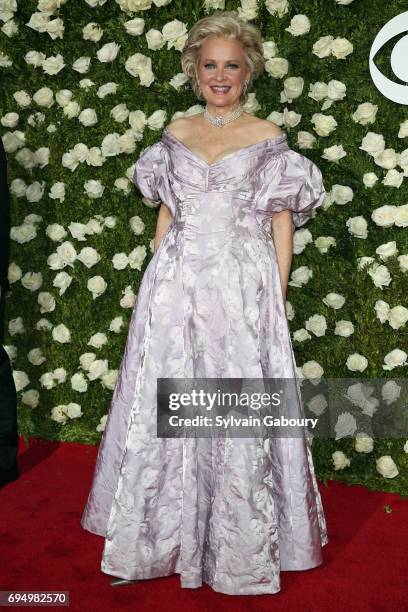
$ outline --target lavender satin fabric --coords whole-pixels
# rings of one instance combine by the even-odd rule
[[[328,541],[325,519],[307,437],[286,439],[161,439],[156,437],[156,377],[191,377],[296,378],[295,360],[281,292],[278,267],[269,224],[274,213],[291,208],[294,228],[304,225],[322,203],[325,192],[320,171],[312,161],[289,148],[285,134],[244,148],[208,165],[165,128],[160,141],[146,149],[135,165],[134,182],[145,197],[153,201],[166,203],[174,218],[144,273],[131,320],[127,342],[97,460],[93,483],[81,523],[86,530],[106,537],[100,569],[107,574],[128,579],[145,579],[180,573],[181,587],[196,588],[207,582],[214,590],[228,594],[277,593],[280,589],[280,570],[306,570],[322,563],[321,549]],[[299,399],[299,415],[304,410]]]

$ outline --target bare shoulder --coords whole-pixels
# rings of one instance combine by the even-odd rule
[[[284,134],[284,131],[277,125],[271,121],[263,119],[255,118],[253,122],[251,127],[255,138],[273,138],[278,137]]]
[[[182,138],[189,133],[194,125],[195,120],[193,116],[187,117],[180,117],[172,121],[167,125],[167,129],[177,137]]]

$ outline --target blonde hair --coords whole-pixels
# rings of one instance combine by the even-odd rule
[[[197,79],[196,72],[200,57],[201,47],[204,41],[210,37],[223,37],[240,41],[243,47],[246,68],[250,70],[250,76],[246,91],[241,93],[240,102],[244,104],[247,100],[248,94],[251,89],[254,79],[263,72],[265,64],[261,35],[257,28],[238,17],[235,11],[216,11],[211,15],[203,18],[196,22],[190,30],[184,47],[181,53],[181,66],[184,74],[190,78],[193,91],[198,99],[203,99]]]

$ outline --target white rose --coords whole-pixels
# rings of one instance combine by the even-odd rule
[[[103,375],[107,373],[108,369],[108,360],[101,360],[95,359],[90,365],[88,371],[88,378],[91,380],[95,380],[102,377]]]
[[[100,422],[96,428],[96,431],[101,432],[103,432],[105,429],[108,416],[107,414],[102,417],[101,416]]]
[[[144,112],[140,110],[130,111],[128,119],[130,127],[134,130],[142,135],[146,124],[146,116]]]
[[[363,372],[367,368],[368,364],[368,360],[363,355],[356,353],[352,353],[354,354],[349,355],[346,362],[346,367],[351,371],[356,371]]]
[[[69,329],[63,324],[60,324],[53,328],[52,332],[52,336],[55,341],[61,343],[68,343],[71,341],[71,337]]]
[[[53,295],[47,291],[40,291],[37,297],[37,301],[40,307],[41,314],[44,314],[44,312],[52,312],[55,308],[55,299]]]
[[[323,393],[315,395],[312,399],[307,402],[307,408],[317,416],[321,416],[325,411],[328,405],[327,401]]]
[[[22,90],[21,90],[14,92],[13,97],[16,102],[20,107],[24,108],[30,105],[31,103],[31,97],[26,91]]]
[[[330,56],[332,52],[332,44],[334,37],[330,35],[328,35],[319,38],[313,45],[312,49],[312,53],[316,55],[316,56],[320,58],[324,58]]]
[[[335,432],[335,440],[337,440],[349,436],[353,436],[354,432],[356,431],[357,425],[355,417],[349,412],[343,412],[338,416],[337,421],[334,428]]]
[[[399,264],[399,265],[402,272],[407,272],[408,270],[408,255],[401,255],[397,257]]]
[[[113,267],[117,270],[122,270],[126,268],[129,263],[129,260],[127,255],[126,254],[122,252],[123,253],[116,253],[112,259]]]
[[[288,284],[295,287],[300,287],[307,283],[311,279],[313,275],[313,271],[306,266],[301,266],[294,270],[291,274],[291,279]]]
[[[21,391],[24,388],[30,383],[29,378],[25,372],[17,370],[13,370],[13,377],[16,389],[17,392]]]
[[[70,103],[73,97],[73,93],[72,90],[68,89],[62,89],[58,91],[57,91],[55,95],[55,98],[59,106],[63,108],[68,104]]]
[[[387,354],[384,358],[384,362],[383,369],[389,371],[397,367],[406,366],[407,364],[407,359],[408,355],[405,351],[398,349],[394,349]]]
[[[116,93],[118,85],[114,82],[109,82],[99,87],[99,88],[97,92],[97,96],[103,99],[105,96],[111,94]]]
[[[320,136],[325,137],[329,136],[336,128],[338,124],[334,117],[331,115],[325,115],[321,113],[313,113],[311,120],[314,125],[315,125],[315,129],[316,133]]]
[[[309,339],[311,339],[311,336],[306,329],[302,328],[300,328],[293,333],[293,340],[297,342],[303,342]]]
[[[96,358],[96,354],[94,353],[84,353],[80,356],[79,361],[81,366],[83,370],[88,371],[91,365]]]
[[[354,195],[353,190],[349,187],[344,185],[334,184],[332,187],[331,193],[332,201],[339,205],[344,205],[348,203],[353,200]]]
[[[384,205],[377,208],[372,212],[371,217],[375,224],[380,227],[392,227],[395,221],[397,212],[397,207],[392,205]]]
[[[46,108],[50,108],[54,103],[54,95],[52,90],[48,87],[42,87],[34,93],[33,98],[34,102],[38,105]]]
[[[322,82],[317,82],[310,84],[309,89],[308,96],[314,100],[318,102],[322,101],[327,97],[328,93],[328,87],[326,83]]]
[[[404,204],[406,205],[401,205],[395,208],[395,225],[399,227],[408,227],[408,204]]]
[[[23,287],[33,292],[38,290],[42,286],[43,280],[41,272],[28,272],[22,277],[21,282]]]
[[[67,373],[65,369],[63,368],[56,368],[52,373],[53,377],[57,382],[58,384],[62,384],[66,381]]]
[[[122,291],[123,296],[120,301],[120,304],[122,308],[132,308],[134,305],[136,300],[136,296],[133,291],[130,285],[129,285],[124,289],[126,290]]]
[[[86,240],[85,235],[86,233],[87,235],[87,229],[85,224],[83,223],[77,223],[73,222],[69,224],[68,229],[71,234],[71,236],[77,240],[82,241]]]
[[[95,234],[99,234],[102,232],[103,228],[101,224],[97,219],[93,218],[91,219],[90,219],[86,225],[86,233],[90,235]]]
[[[390,307],[388,303],[382,300],[377,300],[375,303],[374,308],[376,312],[377,316],[381,323],[388,321],[389,311],[390,313]]]
[[[340,470],[350,466],[350,459],[341,451],[336,451],[332,453],[332,457],[335,471],[336,470]]]
[[[333,79],[327,83],[327,95],[328,99],[333,101],[340,100],[346,97],[346,93],[347,89],[344,83],[335,79]]]
[[[364,185],[368,188],[372,188],[376,183],[378,179],[377,175],[373,172],[368,172],[370,173],[365,173],[363,176],[363,181]]]
[[[73,390],[82,393],[86,392],[88,388],[88,384],[83,373],[82,372],[78,372],[71,377],[71,386]]]
[[[72,281],[72,277],[67,273],[64,270],[56,275],[53,281],[53,286],[59,289],[59,294],[60,296],[64,294],[70,285]]]
[[[124,25],[127,35],[128,34],[132,36],[138,36],[142,34],[143,32],[144,27],[145,23],[144,19],[140,18],[134,18],[134,19],[126,21],[123,25]]]
[[[378,110],[378,106],[373,104],[370,102],[366,102],[358,105],[357,109],[351,116],[354,122],[358,123],[361,125],[365,125],[375,122],[376,116]]]
[[[10,184],[10,192],[17,198],[19,198],[24,197],[26,192],[27,186],[23,179],[16,178],[18,179],[13,179]]]
[[[344,304],[346,300],[345,300],[344,296],[341,295],[336,293],[331,292],[326,295],[322,300],[325,305],[334,309],[340,309]]]
[[[73,267],[73,264],[77,257],[77,254],[74,246],[70,241],[66,241],[59,245],[56,250],[57,255],[61,258],[65,265],[69,265],[69,266]]]
[[[114,318],[111,322],[109,327],[109,331],[111,331],[115,333],[120,333],[124,323],[122,315]]]
[[[94,109],[90,108],[85,108],[87,109],[82,110],[78,117],[79,122],[86,127],[95,125],[98,121],[97,115]]]
[[[35,165],[42,169],[43,168],[47,165],[49,164],[50,150],[48,147],[42,147],[40,148],[34,152],[34,155]],[[37,182],[38,185],[42,185],[41,184]],[[28,200],[28,195],[27,198]],[[37,201],[39,200],[34,200]]]
[[[150,115],[147,119],[147,124],[150,129],[157,130],[162,129],[166,120],[167,115],[166,111],[159,109],[158,109]]]
[[[324,371],[320,364],[314,360],[310,360],[304,364],[301,368],[302,375],[306,378],[310,380],[311,379],[320,379],[323,375]]]
[[[52,408],[50,418],[55,421],[63,424],[67,421],[68,417],[64,411],[65,407],[64,405],[59,405]]]
[[[271,59],[272,58],[276,56],[277,52],[277,46],[275,42],[273,41],[265,41],[262,43],[263,49],[263,55],[265,60]]]
[[[368,132],[364,138],[363,137],[362,143],[359,148],[366,152],[375,158],[385,149],[385,141],[383,135],[372,132]]]
[[[391,282],[392,278],[390,273],[386,266],[378,264],[379,263],[375,263],[368,269],[368,273],[376,287],[381,288],[384,286],[388,286]]]
[[[49,267],[53,270],[59,270],[65,267],[65,264],[61,256],[57,253],[52,253],[47,259],[47,263]]]
[[[389,186],[399,188],[403,182],[404,174],[403,172],[399,172],[395,169],[392,169],[388,170],[382,181],[382,182],[385,186]]]
[[[63,226],[56,223],[53,224],[49,225],[48,225],[46,229],[46,234],[51,240],[56,242],[60,242],[66,237],[67,233]]]
[[[101,147],[102,154],[106,157],[119,155],[121,152],[120,139],[120,135],[117,133],[112,133],[105,136],[102,142]]]
[[[284,29],[294,36],[299,36],[307,34],[310,30],[311,24],[309,19],[306,15],[302,14],[297,14],[291,19],[290,26]]]
[[[84,192],[89,198],[96,199],[102,197],[105,188],[99,180],[91,179],[84,183]]]
[[[39,401],[40,395],[38,391],[33,389],[28,390],[22,393],[21,398],[22,403],[33,409],[37,407],[39,405]]]
[[[284,58],[275,57],[270,59],[265,62],[265,71],[272,77],[276,79],[281,79],[288,73],[289,67],[288,59]]]
[[[316,336],[319,337],[324,336],[327,328],[327,323],[325,317],[319,314],[315,314],[305,321],[305,328],[310,331]]]
[[[347,155],[342,145],[333,145],[333,146],[325,148],[322,157],[327,160],[332,162],[336,162],[338,161]]]
[[[399,473],[398,469],[392,457],[388,455],[385,455],[380,457],[380,458],[376,460],[376,468],[380,475],[386,478],[392,478],[396,477]]]
[[[382,390],[382,397],[385,403],[389,405],[393,403],[400,397],[401,391],[401,386],[394,381],[390,380],[383,385]]]
[[[374,447],[374,440],[361,431],[356,435],[356,439],[354,447],[358,453],[371,453]]]
[[[118,370],[114,369],[110,370],[105,374],[101,377],[101,383],[103,387],[108,389],[110,390],[114,390],[117,379],[118,374]]]
[[[16,264],[13,262],[11,262],[8,268],[8,279],[11,284],[12,284],[18,281],[22,276],[22,271],[20,267]]]
[[[123,177],[120,177],[115,180],[114,184],[115,188],[119,190],[124,192],[125,194],[129,194],[131,191],[131,183],[127,178]]]
[[[42,354],[42,350],[39,346],[35,348],[30,350],[28,354],[28,358],[29,362],[36,366],[40,365],[46,361],[46,357]]]
[[[106,291],[107,285],[106,281],[100,276],[94,276],[88,280],[87,286],[88,290],[92,293],[93,299],[95,299],[100,296]]]
[[[9,128],[13,128],[17,126],[19,120],[19,116],[17,113],[13,112],[9,112],[7,113],[1,117],[1,123],[4,127]]]
[[[64,202],[65,198],[65,183],[59,182],[52,184],[48,196],[53,200],[59,200],[60,202]]]
[[[319,236],[319,237],[315,239],[314,244],[321,254],[323,254],[327,253],[330,247],[335,247],[337,243],[335,238],[330,236]]]
[[[335,327],[334,334],[337,335],[344,337],[349,337],[353,332],[354,334],[354,326],[351,321],[342,320],[338,320],[340,321],[336,321],[336,325]]]
[[[16,318],[9,321],[8,326],[8,330],[10,335],[22,334],[25,333],[25,330],[22,317],[20,316]]]
[[[73,70],[77,71],[78,73],[83,74],[87,72],[89,70],[91,59],[89,56],[82,56],[76,60],[72,65]]]
[[[32,203],[40,201],[44,193],[45,187],[45,182],[40,183],[36,180],[35,182],[28,186],[26,191],[26,195],[27,201],[32,202]]]
[[[120,123],[122,123],[128,119],[129,114],[129,110],[127,107],[126,103],[120,103],[115,106],[111,109],[110,114],[114,120]]]
[[[83,414],[81,408],[81,406],[76,403],[71,402],[63,408],[63,412],[71,419],[80,418]]]
[[[99,332],[92,336],[88,342],[88,346],[89,345],[95,348],[100,349],[103,345],[107,343],[108,340],[106,334]]]
[[[129,223],[131,228],[135,235],[142,235],[145,229],[145,224],[142,219],[138,216],[135,216],[130,219]]]
[[[115,60],[118,54],[119,50],[121,46],[114,42],[110,42],[112,43],[107,43],[97,51],[97,56],[100,62],[105,63],[111,62]]]
[[[3,347],[7,354],[10,361],[14,361],[16,359],[17,355],[17,347],[12,344],[5,344]]]
[[[134,269],[141,270],[143,263],[147,255],[147,251],[145,245],[141,245],[136,247],[130,252],[128,256],[130,268]]]
[[[398,254],[398,250],[396,246],[396,241],[392,241],[385,243],[376,248],[376,253],[382,260],[386,260],[388,257],[397,255]]]
[[[34,239],[37,235],[36,229],[34,225],[30,224],[23,224],[23,225],[11,228],[10,233],[10,238],[20,244],[26,243]]]
[[[332,55],[339,59],[346,59],[347,56],[353,52],[353,44],[345,38],[337,37],[331,41],[331,51]]]
[[[358,216],[350,218],[346,221],[346,225],[349,231],[354,237],[363,239],[367,238],[368,234],[368,225],[366,220],[361,216]]]
[[[98,42],[101,38],[103,34],[103,30],[98,23],[92,22],[84,26],[82,30],[82,35],[84,40],[88,40],[92,42]]]
[[[42,374],[39,380],[42,387],[48,389],[46,390],[50,390],[56,386],[56,383],[52,375],[53,374],[49,372]]]
[[[281,95],[281,101],[286,101],[290,102],[294,99],[298,98],[302,94],[304,85],[304,79],[301,77],[290,77],[284,80],[284,89]]]
[[[63,112],[66,117],[70,119],[78,116],[80,112],[81,109],[79,103],[75,101],[73,101],[69,103],[64,107]]]
[[[394,329],[398,329],[402,327],[407,323],[408,319],[408,309],[401,305],[399,305],[394,307],[389,311],[389,315],[388,319],[390,326]]]
[[[62,55],[58,54],[55,56],[51,56],[46,59],[42,62],[42,68],[45,73],[51,75],[55,75],[59,73],[65,66]]]
[[[375,164],[383,168],[388,170],[393,168],[397,165],[398,159],[398,155],[394,149],[390,148],[389,149],[385,149],[375,156],[374,159]]]
[[[100,261],[101,258],[98,252],[92,247],[84,247],[80,252],[76,258],[81,261],[88,269],[90,268]]]
[[[158,50],[162,48],[166,43],[166,41],[161,32],[157,29],[151,28],[146,34],[147,47],[152,50]]]
[[[304,149],[312,149],[313,145],[316,141],[316,139],[314,135],[308,132],[302,130],[298,132],[297,137],[297,141],[299,148]]]
[[[39,331],[47,331],[51,330],[53,326],[51,322],[48,320],[44,318],[42,318],[36,323],[35,328]]]

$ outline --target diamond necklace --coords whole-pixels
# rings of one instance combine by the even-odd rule
[[[235,110],[225,116],[212,116],[209,112],[207,106],[204,111],[203,116],[205,119],[217,127],[222,127],[227,124],[239,117],[243,112],[243,107],[240,103]]]

